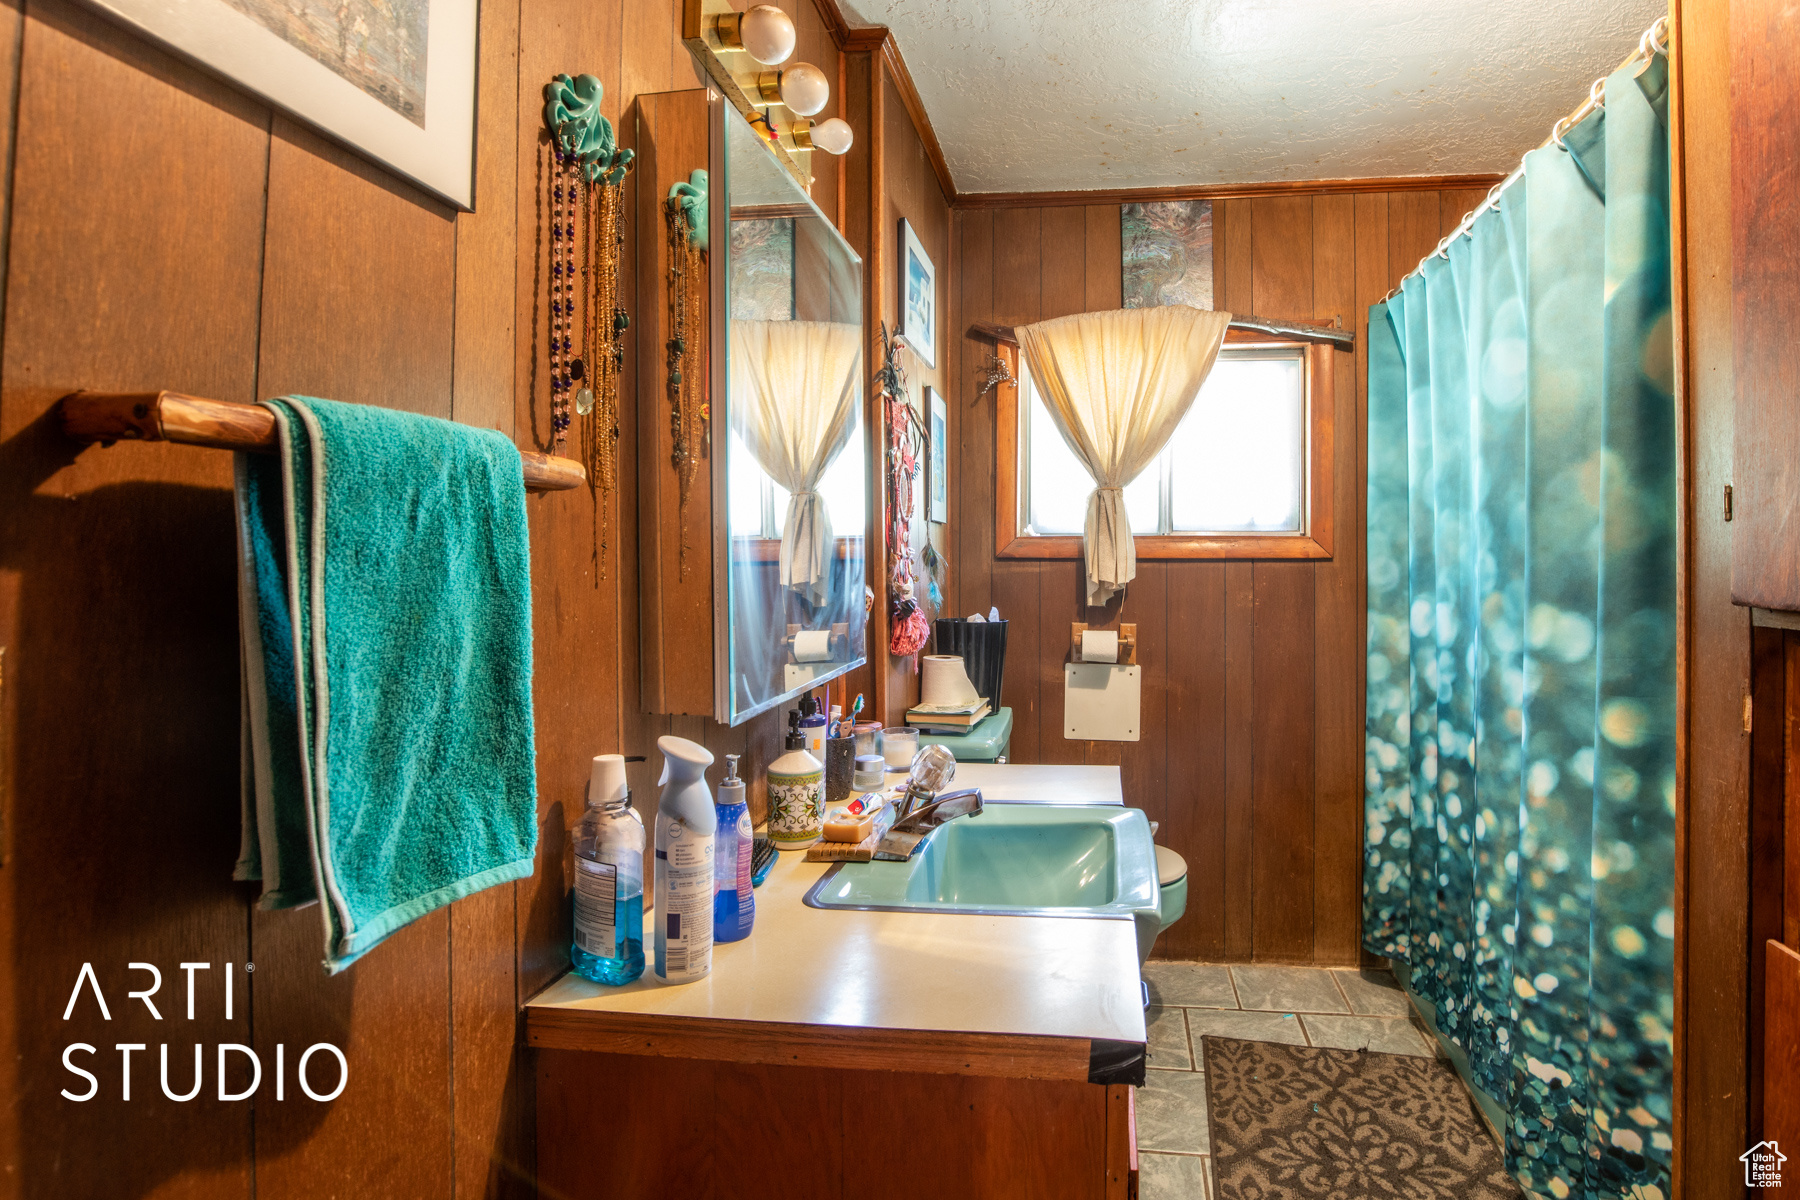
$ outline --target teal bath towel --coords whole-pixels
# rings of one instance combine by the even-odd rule
[[[262,880],[265,909],[321,902],[326,969],[335,974],[406,923],[461,896],[532,873],[536,836],[528,539],[520,456],[501,434],[390,410],[301,397],[265,401],[277,420],[280,454],[236,456],[245,747],[243,834],[237,878]]]

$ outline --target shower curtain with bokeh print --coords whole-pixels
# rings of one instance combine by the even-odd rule
[[[1526,178],[1370,315],[1365,945],[1394,961],[1503,1121],[1507,1167],[1532,1196],[1667,1200],[1671,1145],[1676,516],[1665,58],[1609,77],[1604,107],[1526,158]]]

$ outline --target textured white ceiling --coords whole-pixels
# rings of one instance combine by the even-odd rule
[[[1668,7],[1664,0],[985,0],[847,0],[847,17],[893,28],[940,141],[958,192],[1059,190],[1506,171],[1636,45],[1643,30]]]

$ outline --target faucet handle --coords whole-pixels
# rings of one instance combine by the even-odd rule
[[[904,824],[921,829],[932,829],[957,817],[978,815],[984,810],[980,788],[968,788],[938,795],[928,802],[914,809],[905,820]]]

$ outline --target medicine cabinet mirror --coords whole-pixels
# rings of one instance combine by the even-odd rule
[[[644,301],[638,318],[641,659],[646,710],[704,715],[733,726],[866,662],[865,552],[870,484],[863,412],[862,261],[737,110],[702,89],[639,98],[640,175],[637,220],[640,280],[664,280],[657,304]],[[681,496],[668,345],[674,329],[670,238],[662,205],[671,187],[704,163],[709,183],[703,351],[709,434],[684,504]]]

